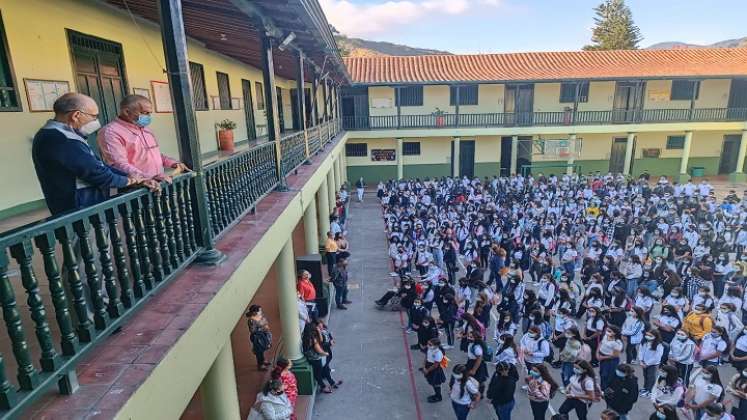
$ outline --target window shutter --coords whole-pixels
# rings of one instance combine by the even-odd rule
[[[189,61],[190,77],[192,85],[193,101],[195,110],[208,110],[208,101],[205,84],[204,69],[202,65],[198,63],[190,62]]]
[[[230,90],[229,77],[227,74],[220,72],[216,72],[217,80],[218,84],[219,96],[220,105],[222,110],[231,110],[231,95]]]

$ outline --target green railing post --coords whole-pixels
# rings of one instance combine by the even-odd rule
[[[143,196],[141,200],[145,223],[145,231],[150,252],[150,258],[152,266],[153,276],[156,283],[160,283],[164,278],[163,258],[160,252],[161,248],[159,237],[156,226],[156,219],[154,213],[154,207],[152,201],[152,197],[147,196]]]
[[[78,256],[77,258],[75,248],[78,248],[78,241],[72,225],[65,225],[55,231],[55,236],[60,243],[63,255],[64,276],[68,278],[62,280],[67,282],[72,298],[72,304],[74,313],[77,320],[76,331],[81,342],[91,342],[93,338],[93,326],[89,316],[84,290],[83,283],[79,273]]]
[[[8,335],[11,341],[13,354],[17,365],[17,377],[19,384],[21,390],[29,391],[34,389],[39,382],[39,377],[31,359],[31,354],[17,305],[13,287],[7,273],[7,269],[9,262],[7,254],[4,250],[0,253],[0,302],[2,305],[3,317],[7,330]]]
[[[58,267],[55,255],[55,249],[56,241],[52,232],[48,232],[35,238],[35,242],[41,253],[45,272],[48,282],[53,305],[57,322],[60,329],[61,349],[63,354],[67,356],[74,355],[78,347],[78,342],[73,325],[67,299]]]
[[[27,303],[31,314],[31,318],[34,322],[36,335],[41,351],[40,365],[44,371],[52,372],[59,367],[60,359],[54,348],[52,337],[47,320],[45,307],[39,291],[38,282],[34,273],[32,260],[33,256],[33,248],[30,242],[25,240],[11,247],[11,254],[18,264],[21,272],[21,278],[22,284],[28,296]]]
[[[11,385],[7,379],[5,371],[5,366],[4,359],[0,353],[0,409],[8,410],[14,406],[16,402],[17,398],[16,392]]]
[[[143,276],[143,284],[145,285],[146,291],[152,289],[156,280],[153,273],[154,269],[154,265],[151,259],[151,251],[149,246],[149,242],[144,219],[144,215],[146,209],[138,198],[131,202],[132,205],[138,250],[140,257],[140,265]]]
[[[134,303],[136,298],[142,298],[146,292],[146,287],[144,281],[143,271],[141,271],[141,265],[142,257],[139,252],[139,248],[134,219],[133,214],[138,212],[128,203],[119,204],[119,211],[123,221],[123,228],[127,250],[130,262],[130,267],[133,280],[132,283],[132,294],[135,298],[125,298],[126,293],[123,286],[123,299],[126,305],[126,299],[130,299]]]
[[[178,184],[175,180],[175,183],[167,187],[166,195],[168,202],[168,207],[170,210],[170,216],[173,220],[173,244],[176,248],[172,251],[172,255],[176,254],[176,259],[179,261],[183,261],[185,257],[182,230],[182,221],[179,207],[178,190]]]
[[[107,292],[108,299],[107,312],[111,318],[116,318],[120,316],[124,313],[124,307],[120,299],[119,289],[115,280],[115,271],[111,255],[109,251],[109,242],[105,228],[105,217],[100,213],[92,216],[91,220],[94,230],[95,241],[99,252],[99,261],[101,265],[103,284]]]
[[[131,284],[129,271],[122,241],[118,228],[117,217],[114,209],[108,209],[105,214],[109,230],[110,239],[112,246],[115,264],[120,287],[119,293],[121,301],[125,308],[130,308],[134,303],[134,298]],[[139,265],[136,254],[132,262],[133,265]],[[127,233],[127,228],[123,226],[123,230]]]
[[[160,198],[162,217],[164,221],[165,227],[166,242],[168,251],[169,259],[168,259],[171,271],[175,270],[179,264],[179,259],[177,253],[177,248],[174,229],[175,220],[174,215],[171,210],[171,194],[170,190],[173,185],[165,185],[159,197],[156,197],[156,199]]]
[[[98,273],[93,249],[88,238],[89,232],[89,221],[84,219],[75,223],[74,228],[77,234],[87,282],[91,298],[91,302],[93,307],[94,321],[95,328],[100,330],[105,328],[108,322],[108,318],[101,290],[101,280]]]

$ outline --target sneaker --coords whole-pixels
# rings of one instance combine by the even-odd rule
[[[527,389],[528,391],[528,387],[527,385],[523,385],[522,387],[521,385],[521,389],[526,391]]]
[[[637,365],[639,364],[638,361],[639,360],[634,360],[629,363],[632,365]]]
[[[439,395],[432,395],[427,398],[427,402],[432,403],[434,403],[442,401],[442,397]]]
[[[353,302],[348,300],[346,300],[342,302],[344,303],[342,304],[352,304]]]
[[[558,390],[561,394],[565,395],[566,394],[566,390],[565,388],[561,388]]]
[[[412,350],[416,350],[420,349],[420,346],[417,344],[413,344],[415,345],[411,345],[410,348]]]
[[[408,328],[407,330],[406,328],[406,333],[408,334],[412,334],[416,333],[416,331],[412,329]]]
[[[641,397],[645,397],[649,394],[645,389],[641,389],[639,392],[639,396]]]
[[[347,310],[348,308],[346,306],[342,305],[337,305],[337,309],[343,310]]]
[[[454,346],[452,345],[448,345],[449,344],[441,346],[446,350],[454,348]]]

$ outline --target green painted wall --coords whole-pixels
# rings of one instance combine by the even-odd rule
[[[418,164],[416,165],[403,165],[403,174],[405,178],[411,178],[409,179],[418,178],[423,179],[428,177],[432,178],[435,177],[450,176],[451,164]]]
[[[681,158],[640,158],[638,159],[634,159],[632,171],[632,175],[638,176],[646,171],[652,176],[657,177],[661,175],[672,176],[678,175],[681,161]]]
[[[602,173],[605,173],[609,171],[609,160],[577,160],[576,163],[580,165],[581,169],[581,173],[585,174],[598,171]]]
[[[0,221],[9,218],[26,213],[35,211],[40,210],[46,208],[46,201],[43,199],[22,204],[6,209],[0,211]]]
[[[490,177],[499,175],[500,169],[500,162],[476,162],[474,166],[474,175],[481,178],[486,176]]]
[[[718,174],[718,172],[720,161],[720,157],[690,157],[688,163],[688,173],[690,172],[690,168],[696,166],[705,167],[705,175],[714,175]]]
[[[367,166],[348,166],[347,171],[348,179],[352,185],[362,176],[365,182],[370,186],[374,186],[380,180],[384,180],[395,179],[397,175],[397,165],[369,165]]]

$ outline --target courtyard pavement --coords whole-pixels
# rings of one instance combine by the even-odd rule
[[[377,309],[372,301],[381,297],[394,283],[389,275],[390,267],[381,209],[373,193],[368,192],[362,205],[353,199],[350,205],[347,225],[351,254],[349,265],[350,283],[349,299],[353,302],[346,311],[333,309],[328,325],[335,338],[332,366],[334,380],[344,380],[344,384],[332,394],[319,394],[316,399],[313,418],[326,420],[455,419],[448,397],[448,383],[442,386],[443,402],[432,404],[425,400],[433,391],[417,368],[423,365],[423,354],[408,347],[416,342],[416,335],[402,333],[407,318],[398,312]],[[524,374],[520,369],[521,381],[517,384],[516,405],[511,418],[526,420],[531,418],[531,410],[525,392],[521,390]],[[650,400],[639,399],[630,415],[629,419],[647,419],[654,409]],[[483,400],[468,418],[484,420],[498,418],[488,400]],[[456,348],[446,351],[451,361],[447,374],[456,363],[464,363],[467,356]],[[598,419],[606,403],[594,403],[588,415],[588,419]],[[722,381],[727,382],[736,371],[730,366],[721,367]],[[564,396],[558,392],[550,405],[556,409],[563,403]],[[641,387],[643,381],[640,368],[635,367]],[[559,384],[559,370],[551,369]],[[489,373],[493,373],[495,365],[489,365]],[[487,336],[493,337],[492,327]],[[576,419],[575,412],[569,418]]]

